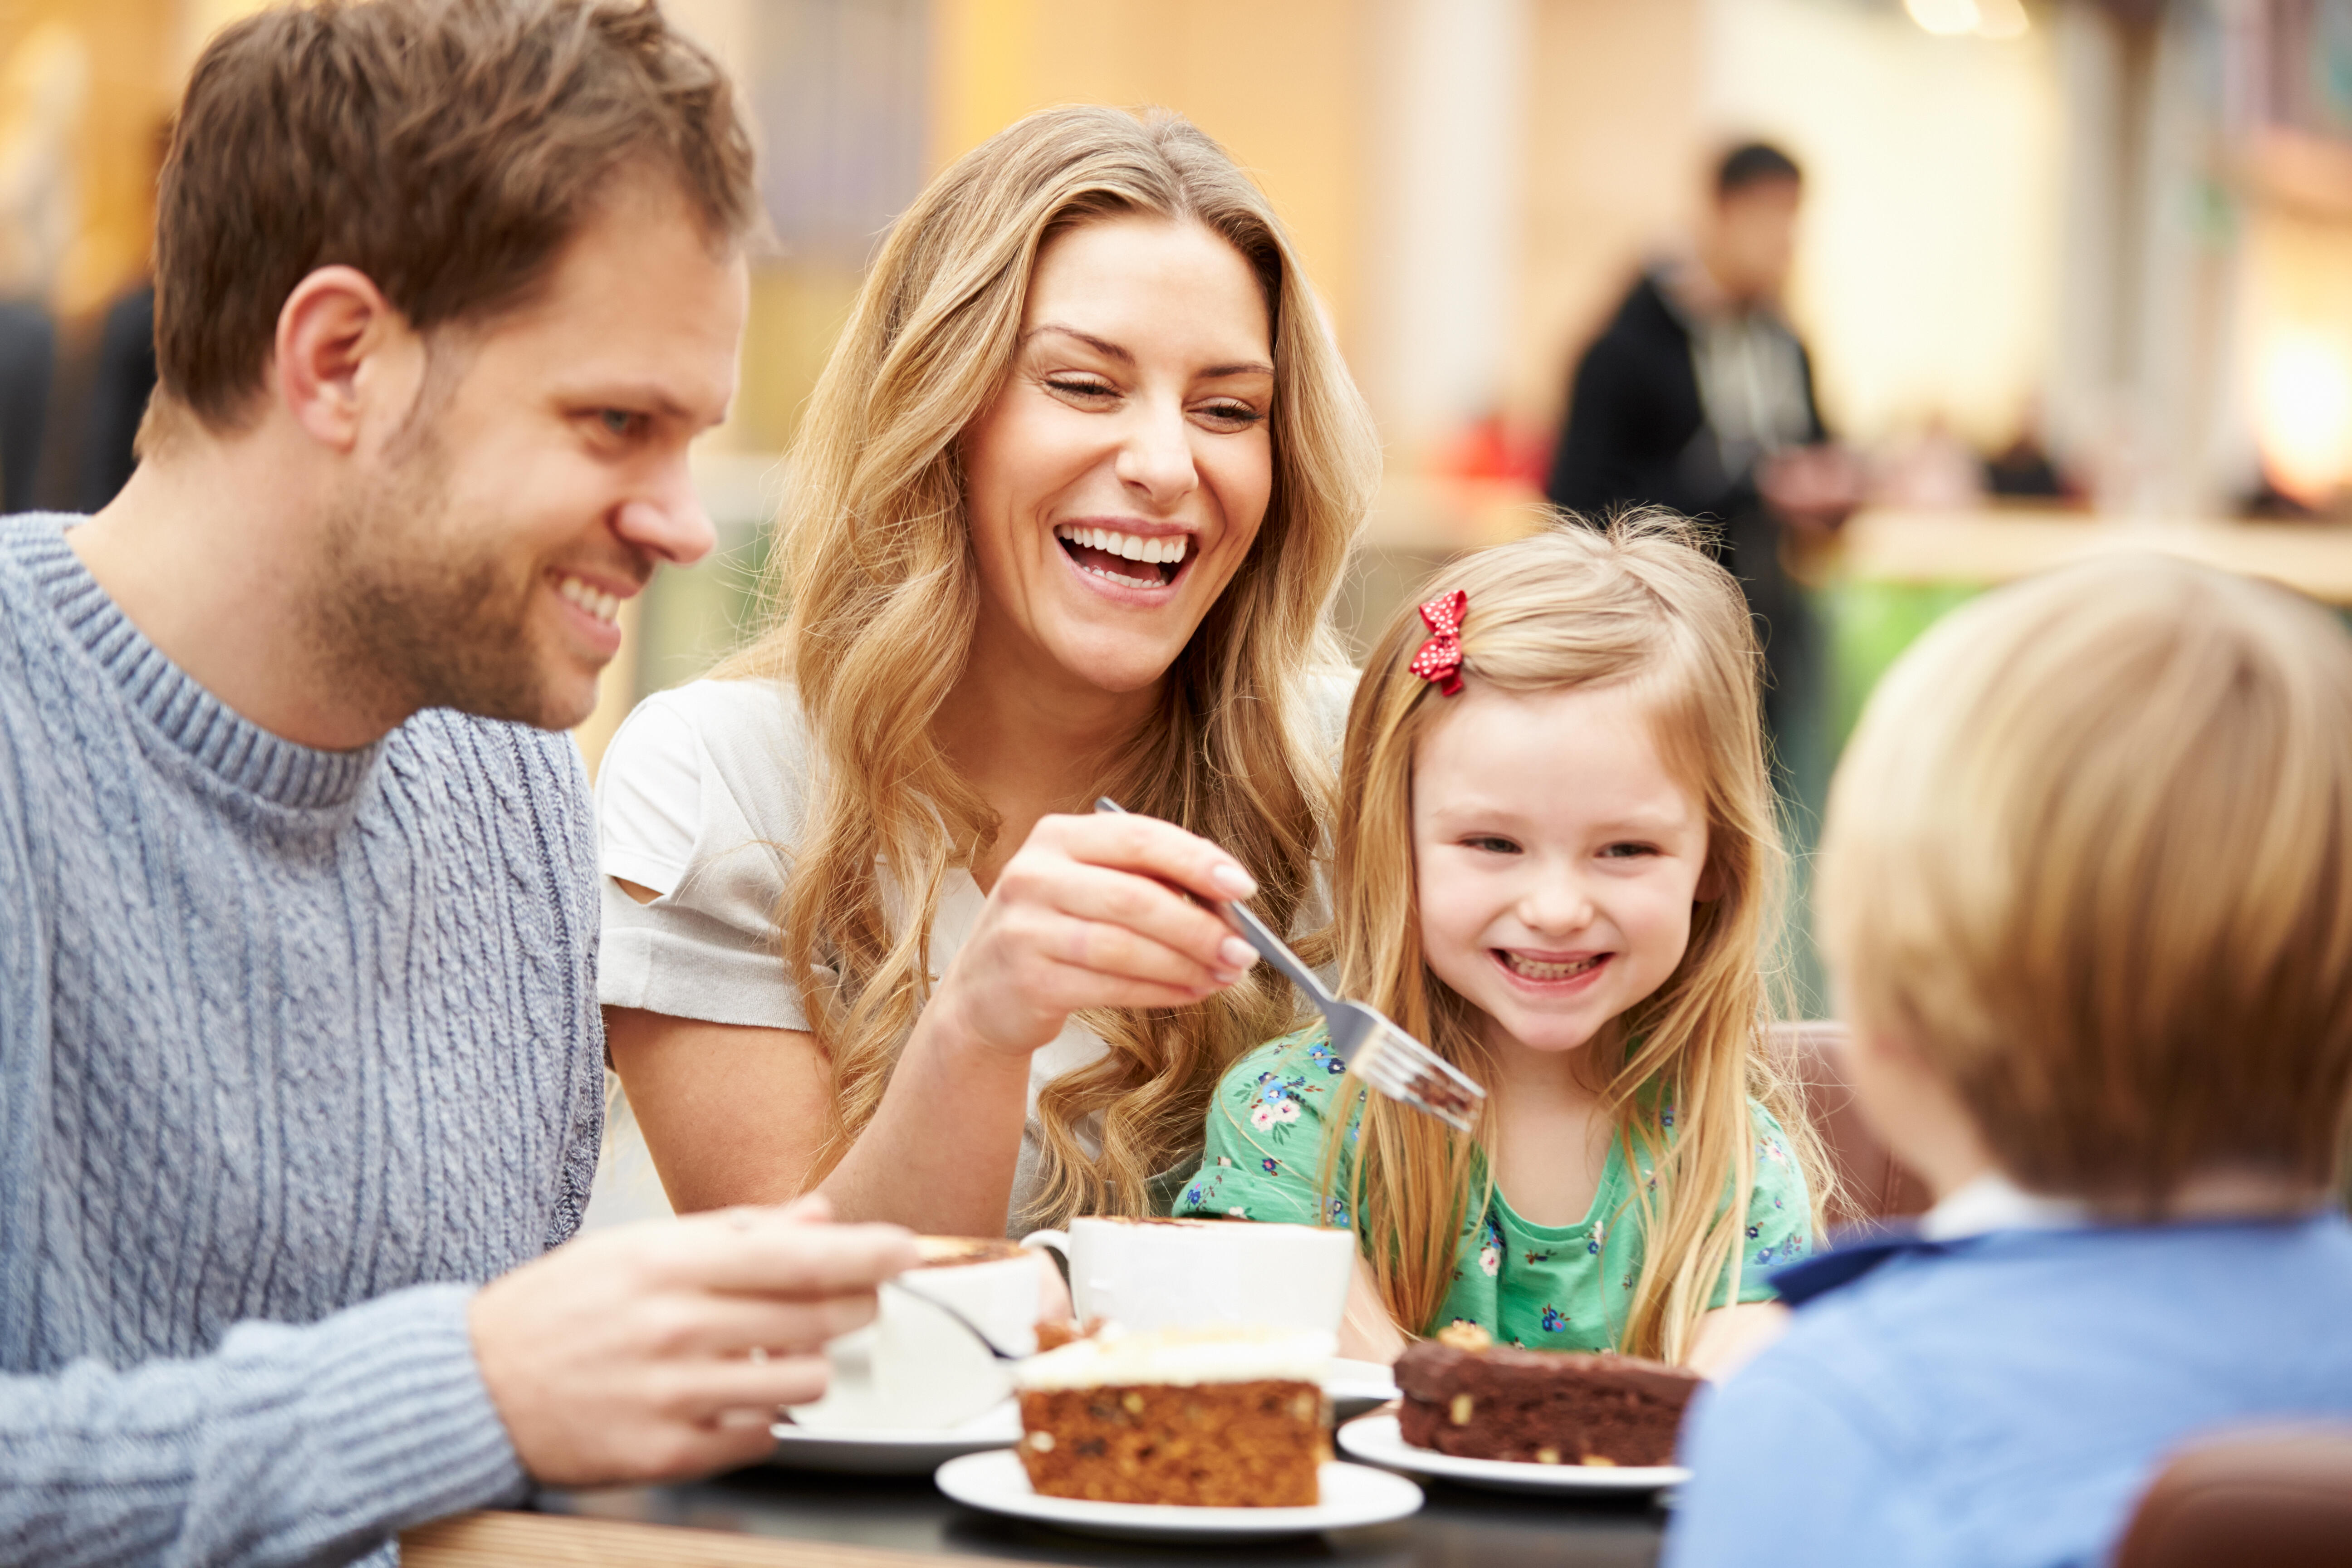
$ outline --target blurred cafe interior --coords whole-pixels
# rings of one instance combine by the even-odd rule
[[[1341,610],[1351,632],[1376,619],[1448,552],[1509,536],[1538,519],[1575,362],[1645,264],[1688,249],[1723,148],[1752,138],[1783,149],[1803,172],[1785,310],[1811,353],[1822,423],[1853,459],[1861,504],[1843,531],[1784,548],[1824,633],[1821,689],[1780,745],[1801,807],[1877,670],[1938,612],[1979,587],[2115,541],[2159,542],[2352,603],[2352,0],[669,0],[668,9],[739,73],[755,107],[773,238],[758,263],[738,405],[698,460],[723,549],[630,605],[629,643],[580,740],[591,762],[636,697],[699,674],[743,627],[795,420],[881,229],[939,167],[1031,108],[1071,100],[1179,108],[1223,142],[1263,183],[1299,238],[1331,323],[1382,426],[1388,478]],[[120,485],[152,363],[145,268],[152,180],[164,118],[197,47],[247,0],[0,0],[0,487],[6,507],[96,508]]]

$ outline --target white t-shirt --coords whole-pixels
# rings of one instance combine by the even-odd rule
[[[703,679],[649,697],[632,712],[608,746],[595,781],[604,901],[599,994],[604,1004],[718,1023],[805,1030],[809,1020],[777,946],[775,919],[789,877],[789,853],[803,829],[812,748],[795,692],[781,681]],[[589,1219],[598,1225],[667,1211],[639,1131],[615,1083],[608,1140]],[[1042,1135],[1034,1111],[1043,1087],[1107,1054],[1106,1042],[1074,1021],[1033,1057],[1028,1085],[1029,1111],[1008,1216],[1008,1228],[1038,1194]],[[948,874],[930,934],[929,970],[936,982],[973,931],[985,898],[967,870]],[[1327,755],[1336,760],[1357,676],[1347,670],[1313,682],[1311,716]],[[634,882],[661,896],[642,905],[612,880]],[[1080,1140],[1096,1152],[1090,1128],[1079,1127]]]

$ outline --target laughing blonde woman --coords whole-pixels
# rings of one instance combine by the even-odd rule
[[[934,1233],[983,1234],[1087,1212],[1163,1213],[1171,1181],[1191,1170],[1213,1084],[1238,1053],[1286,1027],[1296,1002],[1197,901],[1245,894],[1279,927],[1311,904],[1350,674],[1329,628],[1327,607],[1378,477],[1376,439],[1269,204],[1212,141],[1181,119],[1074,107],[1030,116],[950,167],[894,226],[814,396],[793,458],[774,584],[779,623],[711,679],[647,700],[614,741],[599,784],[606,908],[602,985],[612,1058],[669,1199],[681,1211],[824,1191],[845,1217],[895,1219]],[[1086,809],[1106,793],[1140,815],[1105,819]]]

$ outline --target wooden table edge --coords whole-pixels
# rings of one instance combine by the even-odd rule
[[[407,1568],[936,1568],[944,1559],[935,1554],[578,1516],[482,1510],[439,1521],[407,1531],[401,1538],[402,1560]],[[981,1564],[1004,1560],[973,1558],[958,1560]]]

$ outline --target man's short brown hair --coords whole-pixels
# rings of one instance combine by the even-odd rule
[[[2030,1190],[2080,1197],[2129,1216],[2161,1213],[2192,1178],[2228,1172],[2281,1177],[2317,1189],[2343,1143],[2352,1081],[2352,639],[2334,615],[2284,589],[2181,561],[2150,556],[2102,560],[1998,591],[1950,615],[1908,652],[1874,694],[1832,790],[1820,866],[1822,930],[1858,1026],[1907,1041],[1954,1089],[2002,1171]]]
[[[223,30],[195,64],[160,182],[156,245],[159,398],[174,399],[215,429],[236,426],[262,386],[282,304],[307,273],[339,263],[364,272],[418,331],[484,319],[526,302],[623,166],[646,163],[672,179],[716,247],[740,242],[757,215],[751,147],[726,75],[708,55],[670,28],[653,0],[322,0],[266,11]]]

